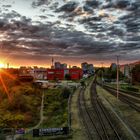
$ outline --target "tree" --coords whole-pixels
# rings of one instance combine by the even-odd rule
[[[117,77],[117,69],[114,69],[108,68],[106,69],[105,69],[103,74],[104,78],[111,79],[116,79]],[[123,74],[120,70],[119,72],[119,79],[123,79],[124,75]]]
[[[85,81],[83,80],[81,80],[80,83],[82,87],[86,87]]]
[[[62,97],[66,99],[70,97],[69,96],[71,93],[69,89],[68,88],[64,88],[62,92]]]
[[[140,64],[139,64],[135,65],[135,66],[132,70],[132,75],[133,79],[132,77],[134,84],[136,82],[140,82]]]

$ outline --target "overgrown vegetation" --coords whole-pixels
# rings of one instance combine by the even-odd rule
[[[65,88],[64,89],[62,88],[58,88],[54,89],[49,89],[46,91],[44,103],[44,114],[45,118],[42,125],[44,127],[62,127],[67,126],[68,113],[67,108],[68,110],[68,100],[70,93],[71,93],[69,89]]]
[[[30,127],[36,124],[39,120],[39,116],[41,101],[42,93],[40,89],[33,87],[32,83],[23,83],[5,76],[0,78],[2,78],[2,80],[0,80],[0,128],[19,128]],[[3,83],[2,81],[3,79]]]

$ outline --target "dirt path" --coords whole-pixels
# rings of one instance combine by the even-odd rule
[[[34,129],[38,128],[41,124],[43,121],[44,116],[43,115],[44,101],[44,97],[45,91],[43,89],[42,99],[41,103],[40,116],[40,120],[37,125],[29,129],[28,130],[28,131],[32,131]]]
[[[80,121],[79,115],[78,104],[77,102],[79,93],[79,89],[77,89],[73,95],[71,101],[71,118],[72,122],[71,120],[72,136],[73,134],[72,140],[86,140],[85,134],[86,135],[84,131],[82,130],[84,129]]]

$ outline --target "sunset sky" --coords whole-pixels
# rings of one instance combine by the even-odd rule
[[[9,62],[11,66],[32,65],[47,66],[51,65],[52,56],[56,62],[57,61],[68,63],[70,65],[80,65],[80,63],[86,61],[100,67],[102,61],[106,65],[110,65],[111,62],[116,62],[116,56],[119,55],[120,63],[129,63],[135,61],[140,60],[140,0],[72,0],[5,0],[0,0],[0,67],[5,64]]]

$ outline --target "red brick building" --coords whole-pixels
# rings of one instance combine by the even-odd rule
[[[72,68],[73,69],[69,69],[69,73],[71,78],[71,80],[78,80],[82,78],[83,73],[82,69]]]
[[[64,78],[64,70],[62,69],[47,69],[47,79],[50,80],[63,80]]]
[[[71,80],[78,80],[82,78],[82,73],[83,75],[82,69],[76,68],[73,68],[69,69],[47,69],[47,79],[50,80],[64,80],[65,78],[65,74],[69,74],[71,78]]]

